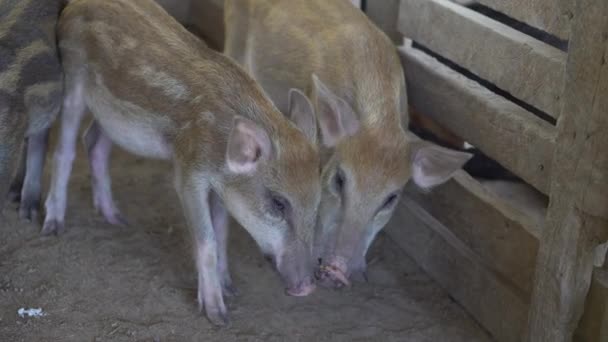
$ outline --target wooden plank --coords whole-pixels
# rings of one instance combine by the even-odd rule
[[[560,111],[560,97],[563,89],[566,53],[476,12],[447,0],[401,0],[398,28],[404,35],[488,81],[518,98],[545,112],[556,119]]]
[[[499,341],[510,342],[521,341],[521,334],[525,326],[525,319],[528,306],[524,294],[503,281],[493,272],[486,267],[483,261],[469,249],[445,227],[426,212],[412,200],[404,196],[391,222],[385,229],[388,235],[402,248],[457,301]]]
[[[190,18],[189,22],[193,31],[201,36],[209,46],[220,51],[223,51],[224,39],[224,16],[223,12],[224,4],[224,0],[191,0],[192,2],[190,13]]]
[[[372,1],[368,0],[366,3],[366,7],[365,12],[368,17],[397,44],[401,45],[403,41],[403,35],[397,30],[397,23],[399,12],[399,8],[400,0],[392,0]]]
[[[476,0],[480,3],[494,9],[520,21],[566,40],[569,38],[571,21],[573,17],[572,7],[573,1],[569,0],[537,0],[533,1],[527,0]]]
[[[567,82],[564,94],[564,105],[558,125],[558,136],[554,157],[551,184],[551,198],[547,219],[540,242],[529,322],[526,340],[532,342],[551,342],[570,341],[583,311],[585,299],[590,285],[594,259],[594,250],[599,243],[608,239],[608,181],[608,157],[605,150],[608,145],[608,90],[608,66],[605,59],[608,54],[608,1],[578,0],[574,9],[575,19],[572,27],[567,70]]]
[[[409,103],[420,112],[424,113],[443,126],[448,127],[456,134],[481,150],[540,191],[546,194],[549,189],[549,176],[551,172],[551,159],[553,154],[555,127],[534,116],[524,109],[483,87],[477,83],[450,69],[433,58],[407,45],[399,48],[404,66],[408,88]]]
[[[585,311],[582,317],[574,338],[575,341],[599,341],[604,342],[608,341],[608,270],[604,269],[595,269],[589,292],[586,300]]]
[[[445,226],[461,241],[476,254],[484,260],[489,268],[501,276],[505,282],[509,283],[521,290],[529,298],[531,292],[538,242],[535,235],[540,234],[540,226],[542,222],[524,212],[517,209],[472,178],[464,172],[459,172],[451,181],[428,192],[419,190],[414,186],[407,185],[406,194],[438,221]],[[540,203],[539,210],[545,210]]]

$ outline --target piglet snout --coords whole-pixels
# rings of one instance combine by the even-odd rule
[[[292,287],[288,287],[286,290],[286,294],[290,296],[302,297],[310,294],[315,290],[316,286],[312,278],[308,278],[301,282],[297,285]]]
[[[330,287],[340,288],[344,286],[350,286],[350,282],[348,278],[347,269],[346,263],[342,262],[338,260],[333,260],[328,264],[320,266],[316,273],[316,277],[322,284],[326,284]]]

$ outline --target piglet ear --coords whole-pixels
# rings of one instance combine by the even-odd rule
[[[236,116],[234,120],[228,141],[226,153],[226,161],[229,171],[236,174],[247,174],[255,171],[260,161],[269,157],[271,153],[271,142],[267,133],[261,126],[250,120],[240,116]]]
[[[310,101],[304,93],[297,89],[293,88],[289,91],[288,101],[289,105],[288,116],[295,124],[307,137],[311,143],[316,144],[317,128],[316,120],[312,103]]]
[[[322,136],[323,145],[330,147],[337,145],[339,141],[345,137],[355,134],[359,129],[360,123],[354,111],[348,103],[331,92],[325,84],[314,74],[312,75],[313,87],[313,95],[316,103],[317,117]]]
[[[472,154],[453,150],[445,148],[426,142],[416,142],[411,145],[411,156],[412,178],[416,185],[422,188],[430,188],[442,184],[451,178],[457,170],[461,169],[464,164],[472,157]]]

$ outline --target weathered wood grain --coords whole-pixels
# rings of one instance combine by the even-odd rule
[[[398,28],[406,36],[506,91],[557,119],[560,112],[560,96],[563,91],[566,53],[476,12],[447,0],[401,0]]]
[[[535,27],[552,34],[562,39],[568,39],[570,31],[571,21],[573,17],[572,7],[573,1],[569,0],[536,0],[532,1],[528,0],[478,0],[476,1],[505,14],[513,18],[526,23],[531,26]]]
[[[483,326],[502,342],[519,342],[525,325],[526,312],[528,307],[525,294],[513,287],[488,268],[483,260],[474,253],[446,228],[405,195],[390,224],[385,228],[388,235],[416,261],[420,266],[455,298]]]
[[[410,104],[420,112],[424,113],[475,146],[542,192],[548,194],[555,135],[555,127],[536,117],[524,109],[483,87],[477,83],[452,70],[426,54],[406,44],[399,49],[405,69]]]
[[[514,207],[506,200],[489,190],[464,172],[459,172],[451,181],[428,192],[420,191],[414,186],[408,186],[406,192],[408,197],[412,199],[426,211],[445,226],[461,241],[484,261],[488,267],[501,276],[509,283],[521,290],[529,298],[531,292],[538,242],[536,235],[540,235],[540,228],[543,222],[539,222],[537,217],[544,216],[544,207],[534,209],[541,211],[538,216],[532,217]]]
[[[551,180],[551,199],[546,223],[541,236],[528,329],[526,336],[528,342],[551,342],[570,341],[583,311],[585,299],[591,280],[595,247],[608,238],[608,157],[606,150],[608,143],[608,66],[605,59],[608,54],[608,1],[578,0],[575,7],[567,69],[567,80],[563,98],[564,104],[558,126],[558,133]]]

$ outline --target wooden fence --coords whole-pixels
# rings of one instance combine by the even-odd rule
[[[479,0],[475,6],[464,6],[462,1],[436,0],[359,0],[369,17],[399,45],[407,80],[410,105],[468,141],[520,177],[539,192],[539,201],[523,205],[499,196],[462,171],[453,180],[429,193],[422,193],[410,186],[387,232],[411,256],[499,341],[559,342],[575,339],[585,341],[608,341],[608,272],[603,269],[605,250],[599,245],[608,239],[608,67],[608,0]],[[189,24],[215,46],[221,48],[223,39],[222,0],[192,0]]]
[[[412,188],[402,205],[397,222],[417,222],[417,225],[393,225],[389,233],[499,341],[533,341],[608,340],[605,309],[608,285],[606,271],[593,265],[602,266],[606,251],[598,246],[607,239],[608,195],[608,155],[604,149],[608,141],[608,67],[606,61],[608,34],[608,2],[591,0],[517,1],[482,0],[473,9],[448,0],[402,0],[391,11],[400,13],[393,26],[409,40],[400,49],[407,79],[410,104],[485,152],[548,197],[548,207],[536,207],[532,212],[513,209],[520,207],[497,196],[463,173],[452,182],[429,194],[419,194]],[[387,6],[383,1],[368,1],[367,6]],[[371,18],[383,22],[389,18]]]

